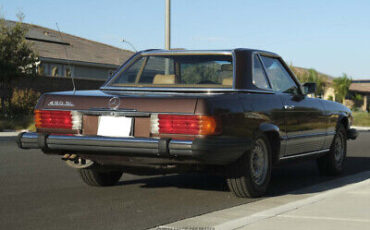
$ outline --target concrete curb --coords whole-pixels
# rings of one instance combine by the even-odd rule
[[[0,140],[1,142],[6,141],[16,141],[17,137],[20,132],[24,132],[29,130],[23,130],[21,131],[12,131],[0,132]]]
[[[14,131],[10,131],[12,132],[0,132],[0,137],[15,137],[21,132]]]
[[[370,171],[360,173],[345,177],[292,192],[291,194],[270,198],[255,202],[246,204],[231,208],[218,211],[187,219],[155,228],[153,229],[170,229],[175,230],[197,228],[201,229],[202,228],[218,230],[228,230],[240,228],[256,222],[260,221],[309,205],[333,196],[337,194],[342,193],[370,184]]]
[[[353,128],[357,130],[358,131],[363,132],[370,131],[370,127],[355,126],[351,126],[351,128]]]

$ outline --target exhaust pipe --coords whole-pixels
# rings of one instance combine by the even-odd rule
[[[73,161],[78,160],[78,158],[76,154],[64,154],[64,157],[63,155],[62,160],[67,161],[68,160]]]
[[[73,168],[80,169],[87,168],[93,165],[94,163],[94,162],[88,159],[85,159],[77,156],[77,154],[65,154],[62,158],[62,159],[68,166]]]

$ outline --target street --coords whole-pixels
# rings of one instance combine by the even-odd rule
[[[171,175],[161,176],[139,176],[124,174],[118,186],[102,188],[90,187],[82,182],[76,170],[67,167],[58,156],[48,156],[43,154],[38,150],[19,150],[14,140],[0,137],[0,229],[136,229],[145,229],[210,212],[256,201],[256,199],[245,199],[235,198],[228,190],[223,178],[215,176],[200,174]],[[313,160],[282,165],[274,169],[270,186],[266,197],[292,193],[296,190],[334,179],[334,177],[325,177],[320,176]],[[370,170],[370,133],[362,132],[356,141],[349,141],[344,176]]]

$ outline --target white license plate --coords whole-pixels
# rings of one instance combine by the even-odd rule
[[[97,135],[103,136],[116,137],[129,137],[132,135],[131,132],[132,128],[133,118],[129,117],[124,117],[104,116],[99,116],[99,121]]]

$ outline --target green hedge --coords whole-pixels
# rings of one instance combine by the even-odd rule
[[[5,111],[0,104],[1,111],[3,111],[0,115],[0,131],[6,129],[12,129],[16,130],[23,129],[34,129],[33,122],[33,114],[34,108],[41,94],[31,89],[19,89],[15,88],[17,89],[13,89],[11,100],[5,100]]]

